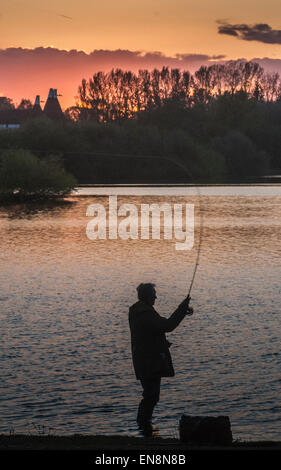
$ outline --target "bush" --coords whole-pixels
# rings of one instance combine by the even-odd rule
[[[19,149],[6,151],[0,155],[0,197],[2,200],[9,199],[29,199],[61,197],[66,195],[75,187],[76,183],[75,178],[64,170],[61,166],[57,158],[51,156],[47,158],[39,160],[35,155],[28,151]]]
[[[167,132],[163,139],[164,150],[165,154],[173,156],[173,159],[182,163],[186,169],[187,173],[191,178],[195,178],[216,179],[221,177],[227,173],[224,156],[210,147],[204,145],[194,141],[187,132],[180,129],[169,132]]]
[[[233,176],[252,176],[262,174],[268,169],[269,156],[264,151],[258,150],[250,139],[239,131],[232,131],[223,137],[215,137],[212,142],[212,146],[215,151],[223,155],[224,155],[227,165],[229,174]]]
[[[26,120],[20,128],[17,133],[12,136],[13,141],[12,144],[15,148],[15,139],[18,148],[27,148],[39,156],[51,154],[55,152],[61,152],[67,149],[71,150],[73,148],[72,135],[71,129],[68,131],[67,127],[61,122],[54,121],[45,117],[39,117],[34,119]]]

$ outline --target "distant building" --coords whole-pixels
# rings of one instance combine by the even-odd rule
[[[63,119],[64,117],[62,110],[57,97],[57,89],[54,89],[50,88],[48,98],[45,105],[44,109],[44,113],[51,119]]]
[[[58,100],[57,89],[50,88],[48,98],[45,104],[44,111],[41,107],[40,95],[37,95],[33,106],[31,109],[18,109],[8,108],[0,110],[0,129],[8,129],[12,130],[20,128],[23,122],[29,119],[42,116],[46,116],[51,119],[56,120],[60,120],[64,119],[64,114],[61,108],[60,104]]]
[[[40,100],[40,95],[37,95],[35,101],[33,108],[33,114],[40,115],[42,115],[43,112],[41,107]]]
[[[20,128],[21,124],[27,117],[27,111],[25,110],[10,109],[6,109],[4,110],[0,110],[0,130],[3,129],[11,129],[11,130]]]

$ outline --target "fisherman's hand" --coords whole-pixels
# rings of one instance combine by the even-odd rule
[[[188,307],[186,315],[190,316],[193,315],[193,308],[192,307]]]
[[[179,306],[180,309],[186,311],[188,311],[189,307],[190,298],[189,294],[181,303]]]

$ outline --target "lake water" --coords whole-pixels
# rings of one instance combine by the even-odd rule
[[[138,435],[135,419],[141,388],[134,376],[131,359],[128,323],[128,308],[136,299],[136,286],[141,282],[156,282],[158,298],[154,308],[165,317],[173,312],[188,290],[196,260],[200,228],[200,208],[203,215],[203,231],[200,261],[192,293],[193,317],[187,317],[175,331],[168,334],[176,373],[175,378],[163,379],[160,402],[156,408],[154,420],[162,436],[178,437],[178,422],[181,414],[201,415],[230,415],[234,439],[267,439],[280,440],[281,407],[280,402],[281,369],[280,337],[281,333],[280,307],[281,205],[281,187],[277,185],[254,186],[149,188],[84,188],[61,204],[14,205],[0,208],[1,262],[0,282],[1,358],[0,433],[15,432],[49,432],[57,434],[85,433]],[[119,204],[130,203],[139,207],[141,203],[195,203],[195,245],[191,251],[176,251],[174,240],[108,240],[89,240],[86,235],[87,207],[92,203],[108,204],[108,194],[117,194]]]

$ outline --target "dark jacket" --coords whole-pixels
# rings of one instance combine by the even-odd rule
[[[129,308],[129,322],[131,333],[131,338],[132,356],[135,373],[137,379],[147,378],[156,376],[167,377],[175,376],[174,370],[171,357],[169,350],[170,343],[166,340],[165,332],[173,331],[177,327],[184,317],[187,310],[180,307],[168,318],[161,317],[152,306],[147,305],[144,301],[139,301]]]

